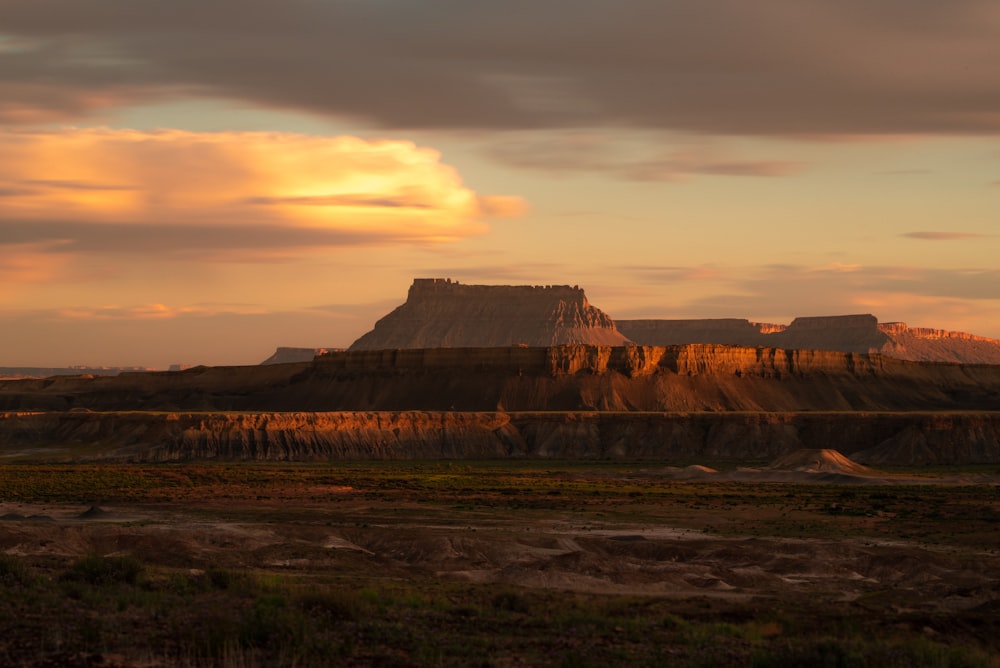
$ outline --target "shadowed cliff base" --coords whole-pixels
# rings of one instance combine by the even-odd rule
[[[143,462],[203,460],[240,461],[423,460],[446,459],[527,459],[689,462],[740,462],[765,468],[717,475],[720,479],[773,481],[820,480],[812,474],[857,476],[875,475],[859,464],[908,466],[986,464],[1000,463],[1000,412],[972,413],[786,413],[424,412],[192,413],[188,412],[123,412],[0,413],[0,461],[80,461],[109,460]],[[709,469],[686,470],[669,474],[681,478],[715,477]]]

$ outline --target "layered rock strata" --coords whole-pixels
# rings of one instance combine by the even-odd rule
[[[589,304],[582,288],[567,286],[505,286],[465,285],[446,279],[416,279],[410,288],[406,302],[378,321],[373,329],[352,344],[349,350],[367,350],[451,347],[488,347],[518,345],[547,346],[571,343],[602,345],[622,345],[629,342],[615,327],[610,317]]]
[[[180,372],[130,373],[111,378],[54,378],[42,380],[0,381],[0,410],[106,410],[391,411],[406,410],[511,411],[566,410],[633,411],[773,411],[1000,410],[1000,366],[917,363],[868,354],[709,345],[620,347],[569,345],[543,348],[508,348],[351,351],[326,354],[309,363],[240,367],[200,367]]]
[[[742,319],[667,320],[617,320],[616,325],[622,333],[639,345],[679,345],[695,343],[759,346],[789,349],[807,349],[862,353],[878,353],[904,360],[950,362],[973,364],[1000,364],[1000,341],[961,332],[909,327],[904,323],[879,323],[875,316],[868,314],[855,315],[796,318],[789,326],[754,322]]]
[[[689,413],[643,413],[633,414],[582,412],[551,413],[451,412],[363,412],[233,414],[229,413],[0,413],[0,459],[29,455],[55,460],[106,459],[129,461],[240,460],[316,461],[320,460],[539,458],[679,461],[721,459],[760,463],[803,448],[833,448],[859,462],[877,465],[900,465],[1000,463],[1000,413]]]

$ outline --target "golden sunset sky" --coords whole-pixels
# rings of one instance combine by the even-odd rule
[[[0,366],[256,364],[279,346],[345,347],[401,302],[413,277],[449,277],[465,283],[580,284],[592,303],[616,318],[740,317],[785,324],[796,316],[872,313],[880,319],[1000,338],[1000,8],[996,0],[773,0],[478,1],[472,0],[3,0],[0,4]]]

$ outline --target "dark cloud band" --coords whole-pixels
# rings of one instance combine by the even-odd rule
[[[5,0],[0,6],[0,28],[17,46],[0,50],[0,119],[71,118],[99,106],[175,94],[236,98],[264,106],[359,118],[380,126],[408,128],[528,128],[614,125],[724,134],[779,135],[903,133],[996,133],[999,129],[1000,14],[991,0],[887,0],[875,3],[858,0],[747,2],[740,0],[628,0],[612,3],[590,0],[573,2],[511,0],[497,4],[457,0],[353,2],[344,1],[190,0],[162,3],[127,0]]]

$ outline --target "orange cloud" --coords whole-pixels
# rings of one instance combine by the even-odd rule
[[[234,307],[190,306],[176,307],[158,303],[129,306],[108,305],[96,307],[62,309],[57,312],[60,317],[71,320],[150,320],[169,319],[185,316],[211,316],[223,314],[250,315],[259,315],[267,312],[263,308],[250,306]]]
[[[519,198],[495,198],[478,194],[465,187],[455,169],[441,162],[439,152],[409,142],[275,133],[198,133],[175,130],[146,131],[71,128],[48,132],[0,132],[0,216],[8,220],[70,223],[191,226],[277,226],[408,240],[449,241],[484,232],[483,215],[517,215],[524,207]]]

